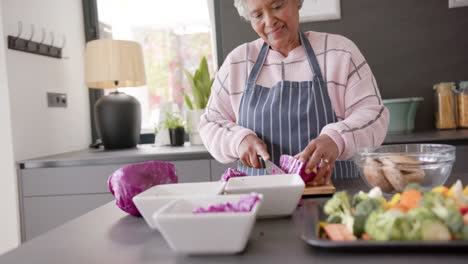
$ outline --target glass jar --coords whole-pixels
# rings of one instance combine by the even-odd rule
[[[445,83],[441,83],[434,85],[436,106],[435,117],[435,124],[437,129],[455,129],[457,126],[456,110],[457,111],[454,91],[455,89],[455,83],[451,82],[447,82]]]
[[[466,128],[468,128],[468,81],[464,81],[459,83],[459,89],[457,93],[458,118],[458,123],[459,127]]]

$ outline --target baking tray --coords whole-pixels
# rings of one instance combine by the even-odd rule
[[[318,202],[309,200],[304,203],[299,213],[300,217],[300,225],[302,225],[301,238],[308,244],[314,247],[333,249],[356,250],[361,250],[365,248],[379,250],[402,250],[409,251],[413,250],[418,251],[430,249],[432,250],[436,249],[468,249],[468,241],[457,240],[451,241],[370,241],[361,240],[353,241],[333,241],[320,238],[318,232],[318,225],[320,221],[324,221],[326,217],[325,213],[323,213],[323,206],[326,201]]]

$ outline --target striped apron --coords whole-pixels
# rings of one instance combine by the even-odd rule
[[[312,47],[305,34],[300,32],[300,40],[306,51],[308,60],[313,73],[312,80],[297,82],[282,80],[270,88],[255,84],[267,56],[269,45],[264,43],[248,78],[245,90],[240,102],[238,124],[252,130],[265,142],[272,161],[278,165],[281,154],[295,155],[302,151],[310,141],[316,138],[324,126],[337,121],[328,93],[327,86],[323,79],[318,61]],[[332,179],[349,179],[358,177],[357,169],[352,161],[336,161]],[[238,169],[250,175],[266,175],[265,169],[256,169],[245,166],[239,160]]]

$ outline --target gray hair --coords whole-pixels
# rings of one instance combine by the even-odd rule
[[[236,7],[239,14],[242,17],[246,20],[248,21],[250,20],[246,4],[246,0],[234,0],[234,6]],[[298,2],[298,8],[301,9],[303,4],[304,0],[297,0]]]

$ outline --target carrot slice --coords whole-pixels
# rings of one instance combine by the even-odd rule
[[[366,241],[371,240],[373,239],[367,234],[367,233],[363,233],[361,237],[363,240],[368,240]]]
[[[334,241],[349,241],[356,240],[356,237],[346,229],[346,226],[342,224],[328,224],[322,227],[324,228],[324,229],[330,239]]]
[[[410,209],[418,207],[420,202],[422,198],[422,193],[419,191],[412,189],[410,189],[402,193],[400,201],[400,203],[408,209]]]

